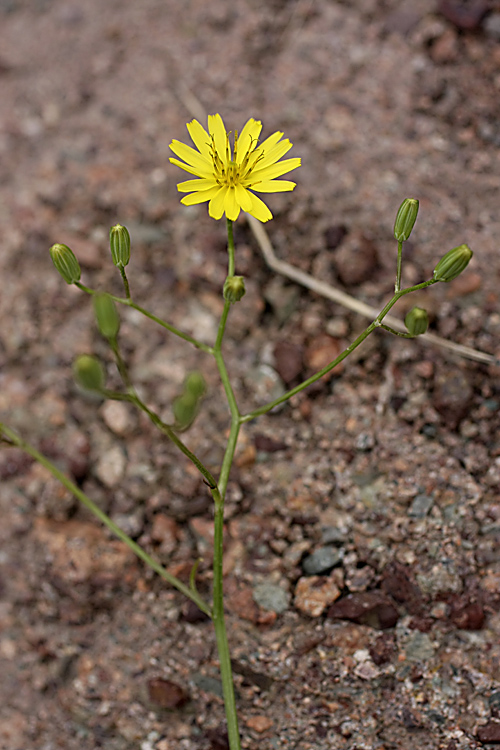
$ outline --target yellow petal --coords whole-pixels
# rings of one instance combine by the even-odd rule
[[[262,142],[259,147],[259,150],[267,151],[274,147],[279,140],[283,137],[284,133],[277,131]]]
[[[189,173],[193,174],[197,176],[200,176],[200,172],[199,170],[189,166],[185,164],[177,159],[171,157],[169,160],[172,164],[174,164]]]
[[[238,163],[240,163],[250,148],[255,148],[262,128],[262,123],[252,118],[251,117],[244,126],[238,138]]]
[[[238,218],[240,211],[240,206],[236,198],[236,192],[234,188],[229,188],[226,192],[224,203],[224,210],[227,218],[234,221]]]
[[[290,191],[294,189],[296,185],[294,182],[285,180],[267,180],[254,185],[253,185],[251,189],[258,192],[269,193]]]
[[[189,165],[198,169],[202,172],[207,172],[212,171],[212,162],[210,161],[192,148],[176,140],[173,140],[169,147],[175,154],[189,164]]]
[[[263,151],[263,157],[258,161],[257,165],[258,169],[262,169],[273,164],[283,157],[292,147],[291,143],[288,138],[272,147]]]
[[[227,134],[221,115],[217,114],[215,115],[209,115],[208,120],[209,130],[210,134],[214,136],[215,144],[216,149],[221,159],[225,162],[227,158],[231,160],[231,154],[227,155]]]
[[[195,192],[185,196],[181,199],[181,203],[185,205],[192,205],[202,203],[208,200],[212,200],[212,199],[219,189],[217,186],[208,190]]]
[[[218,187],[218,186],[214,179],[199,179],[195,180],[188,180],[177,184],[177,188],[179,192],[184,192],[199,191],[208,190],[214,187]]]
[[[209,214],[212,218],[219,219],[223,216],[224,210],[225,195],[228,189],[225,187],[221,187],[217,191],[210,201],[209,206]]]
[[[272,213],[263,201],[255,195],[250,193],[252,200],[252,208],[247,212],[249,213],[262,222],[266,222],[272,218]]]
[[[247,181],[253,183],[257,180],[261,180],[265,181],[273,179],[282,175],[300,166],[301,162],[300,158],[292,158],[280,162],[276,164],[252,171],[252,172]]]
[[[252,195],[244,188],[239,184],[235,186],[236,195],[236,199],[243,210],[250,213],[252,206]]]
[[[201,154],[211,161],[211,155],[210,148],[211,140],[209,135],[198,121],[194,119],[186,125],[191,138]]]

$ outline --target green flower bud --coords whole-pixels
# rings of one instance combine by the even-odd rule
[[[84,389],[92,391],[101,391],[105,383],[105,371],[100,361],[95,357],[91,355],[80,355],[75,361],[73,365],[73,371],[76,382]]]
[[[244,295],[246,290],[245,289],[244,278],[241,276],[232,276],[226,278],[224,285],[223,292],[224,299],[232,303],[239,302]]]
[[[94,310],[98,327],[101,334],[108,339],[115,339],[118,333],[120,325],[120,319],[114,302],[107,293],[97,294],[94,298]]]
[[[464,271],[472,257],[473,253],[466,244],[462,244],[446,253],[438,263],[434,270],[433,277],[435,281],[446,282],[452,281]]]
[[[192,371],[187,377],[185,383],[185,391],[192,394],[196,398],[198,399],[202,397],[206,391],[206,383],[204,378],[202,374],[198,371]]]
[[[410,236],[416,220],[419,208],[419,201],[416,199],[410,199],[406,198],[402,203],[397,213],[394,228],[394,236],[398,242],[406,241]]]
[[[187,429],[193,422],[198,412],[199,400],[193,393],[187,391],[173,401],[172,408],[175,420],[175,425],[176,429],[183,430]]]
[[[55,267],[67,284],[72,284],[80,280],[81,275],[81,271],[79,263],[76,257],[71,249],[65,245],[56,243],[49,250],[51,257]]]
[[[129,232],[125,227],[117,223],[115,226],[111,227],[109,236],[110,240],[110,248],[114,265],[118,267],[125,267],[128,263],[130,259],[130,245],[131,245]]]
[[[426,332],[428,327],[428,316],[426,310],[415,306],[407,314],[404,322],[409,334],[412,336],[417,336]]]

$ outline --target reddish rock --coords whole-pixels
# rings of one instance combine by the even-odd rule
[[[333,255],[333,261],[340,281],[347,286],[358,285],[371,279],[378,265],[377,250],[373,241],[361,233],[356,232],[348,235]]]
[[[395,643],[393,635],[389,633],[382,633],[377,638],[373,645],[369,649],[370,656],[375,665],[379,666],[388,662],[389,662],[395,653]]]
[[[473,599],[467,595],[460,595],[448,602],[450,606],[450,613],[449,618],[452,623],[458,628],[466,630],[478,630],[482,629],[485,619],[485,613],[481,602]]]
[[[268,717],[264,715],[257,715],[249,718],[246,723],[248,727],[258,733],[262,733],[266,731],[272,727],[273,721]]]
[[[490,7],[489,3],[485,0],[473,0],[469,2],[462,0],[440,0],[438,3],[438,11],[451,23],[457,28],[461,30],[474,30],[479,28],[482,20],[488,11]]]
[[[437,374],[434,381],[434,390],[432,399],[434,408],[439,412],[450,429],[455,429],[470,410],[473,395],[473,391],[465,374],[460,369],[455,368],[442,371]]]
[[[162,708],[171,709],[177,708],[183,705],[189,700],[189,696],[183,688],[172,681],[162,678],[154,678],[148,681],[148,693],[150,701]]]
[[[281,341],[276,344],[274,350],[275,363],[274,367],[287,386],[292,383],[301,375],[303,368],[303,351],[302,347],[287,341]]]
[[[332,604],[340,595],[340,590],[334,577],[328,576],[307,576],[299,579],[296,588],[294,602],[295,607],[305,614],[311,617],[318,617],[324,612],[328,605]]]
[[[328,612],[329,619],[344,619],[370,626],[377,629],[385,629],[393,627],[396,623],[399,616],[396,608],[392,600],[381,591],[373,591],[369,592],[362,592],[349,595],[339,600],[332,605]]]
[[[288,446],[284,443],[282,441],[276,440],[269,436],[258,433],[254,437],[254,444],[257,451],[262,451],[268,453],[272,453],[281,451],[286,449]]]
[[[489,723],[478,728],[477,737],[479,741],[485,743],[489,743],[500,744],[500,722],[490,721]]]
[[[397,561],[393,561],[386,566],[383,571],[382,589],[397,602],[404,604],[409,613],[415,614],[421,611],[423,603],[423,596],[421,591],[414,579],[409,567]]]
[[[342,347],[340,341],[326,334],[320,334],[312,339],[309,343],[305,355],[305,361],[309,370],[316,372],[330,364],[333,360],[337,358],[342,351]],[[335,374],[339,374],[342,368],[342,364],[340,364],[334,370]]]

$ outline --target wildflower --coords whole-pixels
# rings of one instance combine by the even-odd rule
[[[220,114],[208,116],[208,133],[196,119],[186,125],[197,150],[176,140],[170,144],[171,150],[184,161],[174,158],[170,161],[198,178],[179,183],[178,190],[189,194],[180,200],[185,206],[209,201],[209,215],[215,219],[220,219],[224,213],[229,220],[237,220],[241,209],[263,222],[272,218],[272,213],[263,201],[251,191],[266,193],[290,191],[295,187],[295,182],[274,179],[300,166],[300,157],[278,161],[293,147],[288,139],[282,140],[283,133],[277,131],[260,144],[258,140],[262,127],[262,122],[250,118],[239,135],[235,130],[232,154],[229,137]]]

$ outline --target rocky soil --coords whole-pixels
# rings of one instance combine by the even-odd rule
[[[219,111],[232,131],[252,116],[264,122],[263,136],[282,129],[303,161],[295,191],[268,197],[275,219],[265,226],[280,259],[380,309],[391,295],[395,274],[394,215],[404,196],[420,199],[420,217],[405,250],[404,283],[428,279],[443,252],[466,241],[476,254],[464,276],[408,300],[428,308],[433,333],[499,357],[500,5],[494,0],[380,0],[159,1],[0,0],[0,321],[0,417],[64,469],[112,518],[178,576],[185,578],[200,555],[199,588],[210,596],[212,513],[207,487],[147,421],[125,405],[94,400],[75,389],[70,368],[77,353],[94,351],[108,364],[110,383],[119,383],[108,349],[96,331],[89,298],[59,279],[47,253],[53,242],[67,243],[79,257],[86,285],[122,293],[107,247],[108,228],[118,221],[129,227],[134,247],[128,273],[135,301],[210,344],[218,323],[226,264],[224,223],[210,220],[205,207],[181,207],[176,187],[181,172],[168,163],[170,140],[187,138],[186,121]],[[275,750],[471,750],[500,744],[500,368],[380,331],[328,378],[279,411],[245,426],[228,492],[225,576],[228,618],[244,747]],[[145,568],[40,467],[14,448],[0,450],[0,749],[7,750],[224,750],[228,747],[212,625]],[[253,409],[333,359],[367,324],[361,317],[271,272],[243,216],[236,224],[237,271],[247,278],[247,295],[231,315],[224,352],[242,409]],[[185,440],[217,472],[228,425],[228,412],[213,361],[128,308],[122,312],[121,343],[138,390],[165,418],[188,370],[203,368],[210,394]]]

